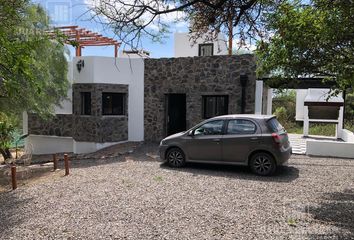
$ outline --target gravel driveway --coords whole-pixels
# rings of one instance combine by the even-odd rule
[[[68,177],[52,177],[28,186],[23,186],[15,191],[0,193],[0,239],[345,239],[354,238],[354,159],[313,158],[293,155],[288,166],[274,177],[256,177],[243,167],[205,165],[194,164],[182,169],[171,169],[154,160],[154,152],[145,155],[154,148],[147,148],[114,161],[82,162],[75,163]]]

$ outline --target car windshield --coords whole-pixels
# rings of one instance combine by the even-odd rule
[[[268,125],[268,126],[272,132],[278,132],[284,130],[284,128],[274,116],[273,118],[272,118],[267,121]]]

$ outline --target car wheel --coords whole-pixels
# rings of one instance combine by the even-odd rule
[[[185,156],[182,150],[178,148],[173,148],[168,151],[166,156],[169,166],[174,167],[183,167],[185,164]]]
[[[277,166],[276,167],[276,163],[273,157],[269,154],[264,152],[260,152],[253,155],[250,161],[250,167],[253,172],[259,175],[266,176],[274,174],[275,171]]]

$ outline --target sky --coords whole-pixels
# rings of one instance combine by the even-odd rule
[[[83,27],[89,30],[102,34],[103,36],[112,37],[118,40],[112,31],[105,26],[89,19],[91,15],[88,11],[89,9],[87,4],[88,0],[33,0],[32,2],[39,4],[46,9],[49,16],[50,16],[52,25],[57,26],[78,25],[79,27]],[[173,36],[174,32],[188,32],[187,23],[180,23],[176,24],[171,22],[170,32],[163,41],[162,43],[153,42],[149,39],[145,38],[142,41],[142,45],[143,49],[149,51],[152,58],[169,57],[173,57],[174,53],[174,45]],[[87,47],[82,50],[83,56],[90,56],[94,55],[99,56],[107,56],[114,57],[114,48],[111,46],[103,47],[99,47]],[[69,47],[72,57],[75,53],[73,47]],[[129,50],[129,46],[124,49]],[[119,51],[123,50],[121,46]]]

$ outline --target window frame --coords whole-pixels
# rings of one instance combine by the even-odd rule
[[[252,135],[257,134],[258,128],[257,124],[253,121],[249,119],[237,118],[233,119],[228,119],[227,124],[226,122],[225,130],[224,134],[227,135]],[[228,133],[228,129],[230,122],[230,121],[234,121],[235,120],[239,120],[248,121],[252,123],[255,127],[255,129],[253,133]]]
[[[101,96],[102,102],[101,106],[102,108],[102,112],[101,110],[102,116],[125,116],[126,114],[127,107],[126,106],[126,93],[118,92],[102,92]],[[110,94],[111,96],[114,95],[121,95],[122,97],[122,114],[114,114],[113,111],[113,101],[112,99],[112,104],[110,113],[105,113],[104,110],[104,96]]]
[[[192,130],[192,135],[195,136],[211,136],[220,135],[224,135],[225,131],[225,128],[227,124],[226,125],[226,120],[224,119],[213,119],[213,120],[201,123],[201,124],[197,126],[193,129]],[[209,123],[216,122],[218,121],[222,121],[222,125],[220,134],[207,134],[209,135],[201,134],[195,134],[195,131],[202,126]]]
[[[91,92],[80,92],[80,115],[87,116],[93,115],[92,114],[92,96]],[[89,97],[88,111],[86,112],[87,109],[85,107],[87,106],[86,103],[85,99],[88,95]]]
[[[229,111],[228,112],[229,106],[229,95],[203,95],[202,98],[202,115],[203,119],[208,119],[216,116],[220,116],[220,115],[216,115],[216,113],[213,113],[212,116],[207,116],[206,112],[207,106],[206,101],[207,103],[208,98],[213,98],[217,99],[219,97],[223,97],[224,99],[225,106],[224,113],[222,115],[227,115]],[[217,109],[217,107],[214,108]],[[217,102],[216,103],[217,105]]]
[[[201,43],[203,44],[198,44],[198,56],[202,57],[203,56],[214,56],[214,43]],[[202,53],[201,49],[202,47],[206,47],[207,46],[211,46],[211,53],[213,54],[209,55],[201,55],[201,51]]]

